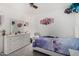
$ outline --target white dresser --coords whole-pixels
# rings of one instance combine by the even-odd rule
[[[28,33],[24,33],[15,35],[14,34],[12,35],[6,35],[4,38],[4,54],[8,54],[12,52],[25,46],[29,44],[30,44],[30,34]]]

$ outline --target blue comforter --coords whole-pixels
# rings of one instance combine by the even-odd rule
[[[69,50],[70,48],[73,49],[79,50],[79,38],[52,38],[42,37],[38,37],[40,38],[36,38],[35,41],[34,43],[33,41],[33,47],[38,47],[48,50],[52,51],[66,55],[70,55]]]

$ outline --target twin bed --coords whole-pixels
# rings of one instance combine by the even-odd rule
[[[70,56],[69,48],[70,49],[79,50],[79,38],[68,38],[70,37],[66,38],[61,38],[50,36],[39,36],[39,37],[34,39],[36,40],[33,42],[33,49],[40,52],[50,55],[57,56]]]

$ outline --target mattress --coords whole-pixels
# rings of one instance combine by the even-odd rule
[[[38,48],[42,48],[46,50],[50,50],[49,51],[58,53],[69,56],[70,54],[69,49],[71,48],[72,49],[79,50],[79,38],[58,38],[54,37],[56,38],[52,38],[41,36],[43,37],[36,38],[34,42],[33,43],[33,48],[40,47]]]
[[[34,47],[36,48],[33,48],[33,50],[38,51],[47,55],[54,56],[64,56],[64,55],[54,52],[52,52],[48,50],[38,47]]]

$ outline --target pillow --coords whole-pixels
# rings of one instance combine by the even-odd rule
[[[70,55],[73,56],[79,56],[79,51],[78,50],[70,49],[69,48]]]

